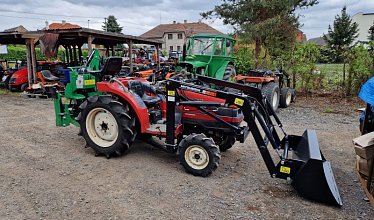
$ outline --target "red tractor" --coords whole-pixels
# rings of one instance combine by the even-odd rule
[[[258,88],[202,76],[193,79],[181,78],[177,75],[166,81],[153,85],[144,79],[133,77],[118,77],[122,63],[122,58],[111,57],[107,59],[102,70],[98,71],[92,71],[81,69],[70,73],[70,80],[64,92],[51,91],[54,98],[55,113],[57,126],[66,126],[73,124],[80,127],[80,134],[97,155],[103,155],[108,158],[121,155],[130,148],[135,139],[142,140],[168,152],[177,154],[181,164],[188,173],[199,176],[207,176],[217,169],[221,158],[221,153],[231,148],[236,141],[243,143],[251,132],[271,177],[280,178],[290,180],[297,191],[305,197],[323,202],[340,206],[341,200],[330,165],[321,154],[315,132],[311,130],[306,130],[302,136],[288,135],[283,131],[282,124],[271,106]],[[275,163],[268,149],[269,144],[276,151],[279,161]],[[276,129],[277,125],[281,129],[283,138],[279,136]],[[212,84],[217,87],[230,88],[223,90],[212,89]]]
[[[10,91],[25,91],[28,86],[28,72],[27,68],[23,68],[19,70],[15,72],[14,72],[9,81],[8,87]]]

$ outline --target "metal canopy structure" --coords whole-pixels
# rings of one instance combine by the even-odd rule
[[[85,28],[75,28],[73,29],[48,29],[35,31],[19,32],[0,32],[0,44],[17,44],[26,45],[26,52],[29,81],[29,85],[36,82],[36,63],[35,46],[40,43],[40,38],[48,33],[56,34],[58,35],[57,46],[63,46],[66,52],[65,54],[68,65],[78,65],[78,61],[82,61],[82,48],[83,44],[87,43],[89,52],[91,52],[93,45],[103,45],[107,51],[107,56],[111,50],[114,56],[114,47],[119,44],[128,44],[129,48],[129,57],[132,58],[132,52],[133,44],[147,44],[156,46],[157,56],[159,58],[159,50],[162,43],[161,41],[148,39],[140,37],[97,30]],[[133,63],[131,58],[130,61],[130,69],[133,69]]]

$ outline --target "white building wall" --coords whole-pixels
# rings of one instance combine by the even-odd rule
[[[163,39],[163,40],[165,43],[164,45],[163,43],[162,49],[165,49],[168,53],[170,50],[170,46],[173,46],[173,50],[176,51],[177,51],[179,45],[180,49],[179,51],[182,51],[183,47],[183,45],[185,42],[185,33],[183,32],[174,32],[172,33],[165,33]],[[172,39],[168,39],[168,34],[172,34]],[[178,39],[178,34],[182,34],[182,39]]]
[[[369,33],[368,34],[369,28],[373,25],[374,19],[374,13],[368,14],[358,13],[353,16],[352,17],[352,21],[357,23],[358,25],[359,31],[359,35],[357,39],[356,38],[356,42],[359,41],[368,41],[368,37]]]

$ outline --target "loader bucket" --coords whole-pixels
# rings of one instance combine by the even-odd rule
[[[332,205],[341,206],[342,203],[338,189],[335,181],[330,162],[325,159],[320,150],[315,130],[306,130],[302,136],[290,136],[290,147],[292,147],[293,151],[292,159],[299,161],[301,165],[292,178],[292,185],[300,195],[306,198],[324,203]]]

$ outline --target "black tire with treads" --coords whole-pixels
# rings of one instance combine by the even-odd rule
[[[112,96],[108,95],[103,95],[101,96],[91,96],[78,107],[82,110],[79,114],[76,119],[80,124],[80,130],[81,134],[86,141],[87,145],[93,149],[97,155],[103,155],[109,158],[112,156],[121,156],[124,152],[128,150],[136,137],[135,126],[135,117],[131,113],[127,104],[115,100]],[[115,139],[113,143],[109,146],[101,146],[93,140],[91,138],[87,130],[87,123],[94,123],[92,122],[87,122],[87,120],[91,120],[86,116],[92,111],[96,111],[99,109],[103,109],[111,114],[114,118],[118,128],[118,134]]]
[[[187,172],[192,174],[196,176],[202,176],[204,177],[210,175],[213,171],[217,169],[221,156],[219,148],[214,142],[212,138],[208,138],[203,134],[190,134],[180,142],[179,147],[179,160]],[[192,159],[197,161],[205,157],[206,157],[204,161],[206,162],[199,167],[198,163],[194,168],[191,164],[191,156],[195,156]],[[200,153],[205,154],[200,156]]]
[[[228,66],[227,64],[227,66],[224,73],[223,78],[222,80],[229,81],[234,81],[235,79],[236,73],[234,65],[229,64]]]
[[[213,137],[213,139],[218,146],[219,146],[220,152],[224,152],[231,148],[235,144],[236,138],[232,136],[224,135],[219,136]]]
[[[287,87],[283,87],[285,88],[281,88],[281,93],[280,97],[279,106],[282,108],[287,108],[290,104],[292,100],[292,96],[291,89]]]
[[[274,111],[275,111],[278,109],[280,96],[280,90],[278,85],[274,82],[270,82],[263,85],[261,91],[265,94],[266,98],[273,107]],[[273,99],[275,95],[276,94],[277,94],[276,97],[277,97],[277,101],[274,102]]]

